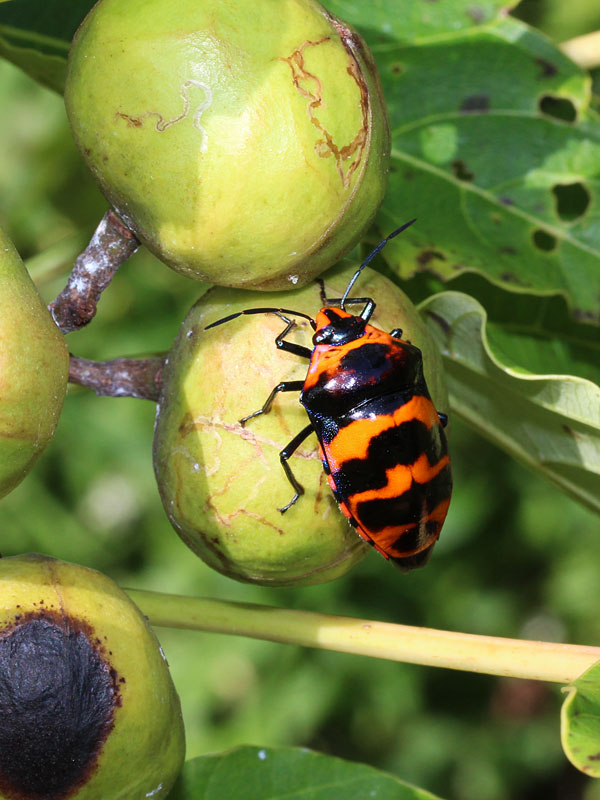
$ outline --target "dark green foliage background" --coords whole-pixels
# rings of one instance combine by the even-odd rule
[[[164,515],[154,483],[151,454],[154,406],[144,401],[101,399],[76,389],[69,393],[57,437],[31,476],[0,505],[0,549],[5,556],[34,550],[103,570],[124,586],[272,604],[469,632],[596,644],[600,637],[597,602],[600,591],[600,541],[597,518],[454,420],[452,437],[456,490],[449,518],[431,564],[423,571],[403,577],[373,553],[346,578],[324,586],[295,590],[273,590],[237,584],[210,571],[180,542]],[[379,767],[451,800],[599,800],[600,789],[570,768],[561,751],[558,733],[559,691],[545,685],[455,673],[256,641],[168,630],[159,632],[184,708],[189,757],[238,745],[302,745]],[[42,88],[7,63],[0,62],[0,222],[15,241],[47,301],[61,289],[72,261],[106,208],[71,141],[60,96]],[[165,351],[202,287],[172,273],[143,251],[119,274],[102,301],[98,317],[88,329],[67,339],[78,356],[101,358]],[[588,0],[525,0],[518,12],[559,40],[600,26],[597,4]],[[405,284],[416,300],[423,294],[423,277]]]

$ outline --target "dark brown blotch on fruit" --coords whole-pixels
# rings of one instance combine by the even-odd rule
[[[58,800],[69,797],[94,773],[103,744],[113,726],[115,706],[120,705],[116,674],[93,641],[91,627],[85,623],[48,610],[22,616],[0,634],[0,786],[3,796],[17,800]]]

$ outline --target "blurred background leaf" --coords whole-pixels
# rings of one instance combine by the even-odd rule
[[[456,417],[452,420],[451,443],[456,487],[450,513],[434,557],[425,570],[402,577],[374,553],[341,581],[299,590],[269,589],[238,584],[207,569],[181,542],[169,525],[156,491],[151,463],[154,408],[150,402],[96,397],[76,389],[68,397],[57,436],[30,477],[0,504],[0,550],[5,556],[35,550],[104,570],[124,586],[256,602],[478,633],[596,644],[600,639],[597,599],[600,594],[598,518],[493,446]],[[457,673],[223,636],[158,630],[184,707],[189,757],[246,744],[261,746],[300,745],[377,767],[452,800],[600,800],[600,785],[577,772],[563,757],[558,734],[559,690],[541,684]],[[0,63],[0,220],[25,256],[47,301],[63,287],[72,259],[88,239],[107,206],[72,145],[61,97],[39,86],[10,64]],[[512,283],[500,289],[480,274],[464,273],[449,285],[474,296],[487,308],[489,348],[504,363],[534,372],[569,373],[597,382],[596,328],[570,318],[564,285],[547,295]],[[103,298],[94,324],[67,340],[75,354],[96,359],[167,350],[187,310],[203,290],[141,251],[122,269]],[[600,10],[595,0],[527,0],[514,10],[544,28],[558,41],[600,26]],[[445,288],[432,272],[438,261],[433,255],[404,286],[416,301]],[[440,217],[440,230],[452,233],[452,206],[438,208],[435,194],[421,218]],[[418,6],[433,16],[449,6],[419,0]],[[499,3],[464,3],[485,9],[489,25]],[[400,25],[413,0],[391,15],[390,24]],[[509,160],[503,138],[492,157]],[[371,6],[355,2],[344,9],[367,12]],[[388,5],[372,4],[382,23]],[[27,0],[9,0],[0,10],[19,6]],[[404,209],[411,215],[412,200],[407,194]],[[471,250],[474,235],[470,230],[465,236]],[[579,82],[577,70],[563,73]]]

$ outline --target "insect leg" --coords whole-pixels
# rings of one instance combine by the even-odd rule
[[[242,426],[250,419],[270,411],[274,399],[277,393],[289,391],[302,391],[305,381],[299,380],[297,381],[292,381],[282,382],[274,387],[261,409],[258,410],[250,414],[239,420],[239,421]]]
[[[313,352],[308,348],[291,342],[285,341],[285,337],[296,324],[294,320],[289,319],[281,313],[275,312],[286,324],[286,328],[276,337],[275,342],[278,349],[303,357],[310,359]]]
[[[276,337],[275,342],[278,349],[303,357],[310,358],[312,353],[309,348],[290,342],[286,341],[285,337],[294,326],[296,322],[288,318],[278,311],[274,311],[274,313],[287,323],[285,329]],[[279,383],[272,391],[265,402],[262,408],[246,416],[239,421],[242,426],[250,419],[270,411],[274,399],[277,393],[289,391],[302,391],[305,382],[300,380],[298,381],[289,381]]]
[[[280,460],[288,480],[294,489],[295,493],[291,500],[283,507],[278,509],[283,515],[298,499],[304,493],[304,489],[295,477],[287,461],[300,445],[314,430],[313,425],[308,425],[298,433],[280,453]]]

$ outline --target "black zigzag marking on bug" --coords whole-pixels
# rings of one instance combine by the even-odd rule
[[[350,410],[344,416],[333,417],[306,409],[309,417],[318,428],[321,441],[326,446],[332,443],[340,429],[373,415],[379,416],[392,416],[401,407],[412,400],[418,395],[430,398],[426,390],[420,392],[408,391],[396,391],[387,395],[369,399]]]
[[[450,497],[452,484],[450,468],[447,464],[438,474],[424,485],[413,481],[411,488],[398,497],[374,499],[359,502],[356,509],[356,516],[360,525],[373,532],[377,532],[389,527],[402,525],[415,524],[432,512],[440,503]]]
[[[356,458],[345,461],[333,475],[336,484],[344,496],[349,497],[364,491],[381,489],[388,485],[387,470],[401,465],[408,466],[414,463],[415,455],[425,455],[431,467],[435,466],[445,454],[441,438],[423,422],[417,419],[412,419],[387,429],[372,438],[369,444],[366,458]]]

